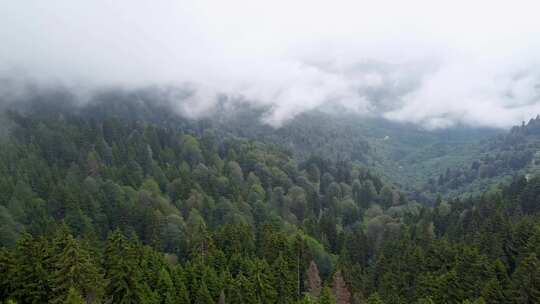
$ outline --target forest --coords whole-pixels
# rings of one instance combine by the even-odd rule
[[[333,152],[354,151],[351,158],[331,152],[315,128],[309,136],[303,127],[261,139],[208,121],[176,120],[153,108],[143,110],[135,103],[118,103],[116,107],[97,104],[75,109],[62,103],[56,107],[8,110],[3,113],[0,155],[0,303],[152,303],[159,304],[264,303],[376,304],[381,303],[540,303],[540,176],[508,172],[507,168],[522,168],[532,159],[539,118],[487,142],[496,156],[479,159],[468,168],[451,168],[431,184],[431,191],[439,196],[427,203],[417,200],[418,195],[394,182],[372,166],[371,150],[379,147],[360,137],[344,142],[356,132],[346,131],[343,137],[332,136],[333,129],[322,134],[346,147]],[[497,176],[503,173],[509,175],[508,181],[471,193],[444,196],[446,187],[453,189],[476,178]],[[271,138],[287,138],[302,145],[301,155],[295,147]]]

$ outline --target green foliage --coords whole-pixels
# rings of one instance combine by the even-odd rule
[[[51,281],[53,297],[50,301],[52,303],[63,303],[67,294],[71,294],[71,288],[80,295],[85,297],[91,303],[100,302],[103,295],[104,282],[102,275],[87,251],[74,239],[71,234],[57,236],[55,243],[61,244],[63,248],[56,248],[60,252],[56,256],[52,257],[54,270]]]
[[[516,270],[512,278],[514,287],[513,292],[513,297],[516,302],[521,303],[536,303],[540,301],[540,262],[534,253],[533,253],[523,258]]]
[[[322,290],[319,301],[320,304],[336,304],[336,300],[333,294],[332,293],[330,288],[326,287],[325,286]]]
[[[369,296],[367,303],[370,304],[384,304],[384,303],[378,293],[375,292]],[[433,303],[429,300],[422,299],[417,302],[417,303],[427,304],[429,303]]]
[[[358,163],[369,159],[369,145],[362,139],[351,139],[351,143],[336,142],[333,153],[325,143],[320,149],[330,158],[340,155],[339,148],[356,151],[355,162],[308,156],[306,147],[332,137],[325,130],[320,137],[308,138],[302,158],[296,159],[275,145],[233,137],[207,126],[161,122],[156,124],[111,118],[94,108],[86,116],[67,113],[63,115],[12,114],[13,128],[0,153],[0,300],[21,303],[239,303],[345,303],[367,299],[368,303],[481,303],[540,302],[539,285],[540,223],[537,199],[540,195],[540,178],[516,178],[509,185],[467,200],[439,200],[432,208],[409,202],[404,194]],[[300,143],[298,135],[282,130],[284,137]]]
[[[79,294],[75,288],[70,288],[68,293],[65,299],[62,303],[65,304],[84,304],[85,302],[81,295]]]

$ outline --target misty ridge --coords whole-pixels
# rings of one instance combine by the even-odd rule
[[[461,23],[457,24],[440,10],[424,3],[425,10],[434,9],[428,16],[410,6],[401,5],[395,9],[402,12],[389,23],[387,17],[375,18],[390,14],[383,3],[371,5],[369,11],[347,1],[333,7],[323,3],[311,4],[310,14],[296,15],[307,4],[303,1],[293,4],[273,3],[263,11],[242,2],[243,9],[235,9],[236,1],[230,5],[218,5],[204,1],[198,3],[167,1],[151,5],[142,2],[92,3],[79,4],[58,0],[47,3],[5,4],[0,14],[3,25],[0,34],[3,50],[0,60],[0,76],[8,82],[15,80],[15,91],[29,81],[43,88],[59,86],[69,88],[83,100],[89,100],[94,91],[110,87],[122,87],[128,91],[157,86],[161,99],[169,99],[179,113],[194,118],[242,104],[264,109],[263,122],[278,127],[302,113],[328,105],[364,115],[382,117],[395,121],[417,124],[430,130],[460,125],[507,128],[534,117],[540,110],[540,68],[537,56],[540,41],[536,40],[534,18],[526,6],[508,7],[502,4],[494,5],[480,27],[476,25],[476,10],[484,7],[478,2],[466,12],[445,4],[446,12],[460,12]],[[509,19],[507,11],[518,10],[523,18]],[[275,25],[271,12],[281,13],[281,25]],[[14,94],[4,82],[0,94]],[[437,29],[436,35],[424,29]],[[333,24],[326,28],[324,20]]]
[[[247,108],[253,110],[260,122],[277,129],[297,116],[313,110],[336,114],[350,113],[362,119],[378,118],[408,124],[415,124],[420,128],[431,130],[460,126],[499,128],[508,128],[535,116],[536,102],[540,96],[540,83],[533,82],[532,96],[523,97],[523,92],[505,91],[505,97],[514,101],[507,102],[500,111],[509,113],[485,112],[482,108],[477,114],[460,109],[458,113],[453,113],[451,109],[437,109],[438,113],[426,113],[430,108],[428,104],[421,110],[412,110],[413,105],[408,103],[409,96],[417,94],[421,90],[419,80],[413,77],[404,82],[392,80],[389,75],[382,78],[377,75],[363,75],[358,78],[366,81],[354,88],[355,96],[344,99],[340,96],[316,97],[314,103],[303,104],[300,97],[299,102],[290,100],[278,94],[275,101],[256,100],[250,99],[240,93],[232,94],[215,91],[207,91],[193,84],[163,86],[159,85],[145,86],[117,85],[97,86],[81,83],[76,86],[68,86],[62,83],[52,84],[45,82],[30,81],[20,77],[2,77],[0,81],[3,87],[0,93],[0,107],[23,109],[30,107],[45,110],[48,106],[83,107],[97,103],[114,102],[115,96],[124,102],[147,103],[154,103],[158,106],[167,106],[178,115],[191,119],[220,118],[235,117],[235,113]],[[383,65],[373,63],[359,66],[357,70],[386,70]],[[425,117],[416,119],[413,114],[403,118],[401,113],[409,111],[422,112]],[[502,121],[491,121],[490,113],[509,117]],[[530,81],[517,76],[514,85],[519,89],[524,86],[519,81]],[[489,113],[486,117],[478,118],[479,113]],[[514,116],[522,118],[522,120],[507,119]],[[373,81],[381,83],[376,86],[369,85]],[[308,94],[319,94],[315,91]]]

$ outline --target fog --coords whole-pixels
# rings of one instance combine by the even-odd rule
[[[537,16],[540,6],[537,1],[388,1],[239,1],[180,1],[102,0],[84,1],[62,0],[0,1],[0,78],[9,79],[0,90],[0,95],[6,101],[25,81],[44,86],[60,84],[82,92],[106,86],[136,87],[149,86],[188,88],[194,94],[175,103],[176,94],[169,96],[180,112],[193,117],[205,116],[218,104],[218,96],[226,96],[231,104],[239,100],[268,108],[263,121],[277,127],[303,112],[330,104],[365,115],[385,117],[392,120],[416,123],[430,129],[450,127],[457,124],[506,128],[540,114],[540,20]]]

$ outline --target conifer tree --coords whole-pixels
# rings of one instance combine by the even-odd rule
[[[71,289],[75,289],[80,295],[85,297],[89,303],[99,302],[103,294],[103,279],[99,270],[90,257],[87,251],[82,248],[78,241],[74,239],[72,235],[68,234],[66,238],[62,252],[54,260],[54,269],[51,282],[54,296],[51,300],[51,303],[62,303]]]
[[[174,287],[176,291],[176,294],[177,304],[189,304],[190,302],[190,295],[185,283],[184,283],[186,279],[180,266],[178,266],[173,269],[172,274],[172,279]]]
[[[253,282],[247,277],[240,273],[236,278],[236,285],[239,290],[239,292],[241,296],[241,302],[247,304],[252,304],[261,303],[259,298],[256,292],[256,289]]]
[[[160,304],[175,304],[178,302],[176,297],[176,293],[174,285],[168,272],[165,268],[160,268],[159,275],[157,284],[156,289],[157,294],[160,298]]]
[[[272,268],[273,268],[274,281],[273,285],[277,293],[278,303],[289,303],[295,300],[296,292],[296,282],[294,273],[289,269],[289,265],[286,261],[281,254],[275,261]]]
[[[205,283],[204,282],[200,282],[197,292],[194,299],[194,304],[215,304]]]
[[[154,296],[150,291],[143,279],[142,271],[139,266],[133,245],[128,242],[119,230],[115,230],[109,237],[105,251],[105,265],[107,283],[106,290],[106,296],[115,303],[129,304],[134,303],[147,303],[153,300]]]
[[[381,298],[377,292],[371,294],[368,299],[367,304],[384,304],[383,300]]]
[[[264,303],[266,304],[275,303],[277,295],[276,291],[273,286],[272,283],[271,271],[269,265],[264,261],[255,261],[251,267],[250,274],[250,278],[259,303]]]
[[[50,277],[52,268],[50,264],[50,248],[48,242],[44,239],[35,239],[26,233],[19,241],[15,249],[15,261],[16,267],[13,273],[13,277],[10,279],[13,285],[13,291],[12,295],[15,300],[22,303],[47,303],[51,294]]]
[[[12,290],[12,282],[15,269],[15,262],[11,252],[4,248],[0,248],[0,299],[6,299],[11,294]]]
[[[322,304],[336,304],[336,300],[330,288],[326,287],[324,287],[321,292],[320,298],[319,299],[319,303]]]
[[[513,280],[513,298],[518,303],[540,303],[540,261],[537,259],[536,254],[532,253],[521,261],[512,278]]]
[[[67,295],[66,296],[64,301],[60,303],[67,304],[86,304],[82,297],[75,288],[70,288]]]

